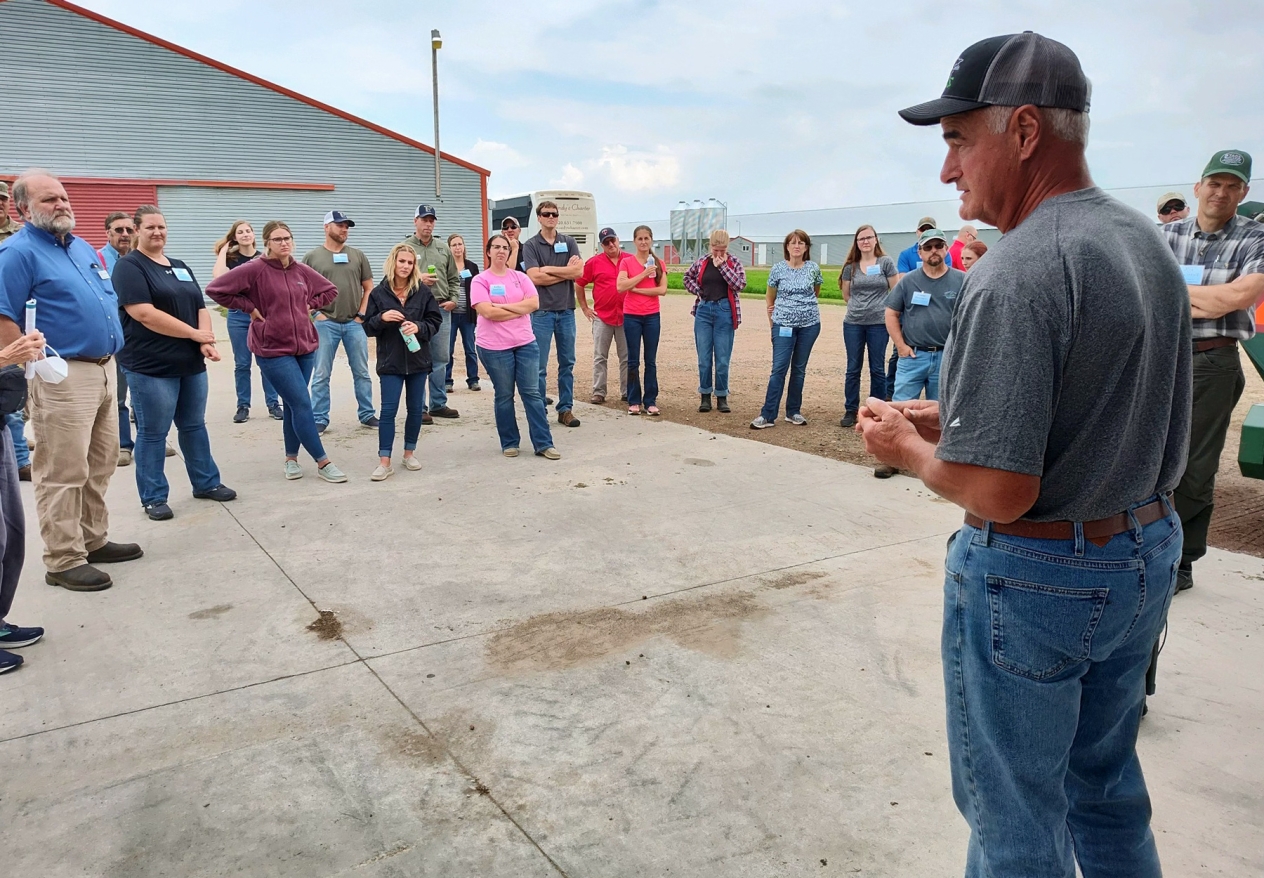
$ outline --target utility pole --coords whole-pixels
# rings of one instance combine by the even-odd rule
[[[435,179],[435,201],[441,201],[441,171],[439,125],[439,92],[437,68],[437,54],[442,45],[442,41],[439,30],[432,28],[431,35],[432,57],[432,72],[434,119],[434,142],[435,152],[434,157]]]

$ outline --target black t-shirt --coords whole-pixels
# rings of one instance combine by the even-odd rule
[[[701,298],[705,301],[725,301],[728,297],[728,286],[727,282],[721,273],[715,266],[713,260],[708,258],[700,278]]]
[[[205,306],[201,288],[184,262],[170,258],[170,266],[164,266],[134,250],[118,260],[111,278],[118,299],[125,343],[117,358],[124,368],[142,374],[163,377],[185,376],[204,372],[206,368],[199,344],[191,339],[168,336],[149,329],[126,312],[125,305],[149,304],[194,328],[198,327],[200,312]]]
[[[461,291],[458,296],[456,313],[474,313],[468,306],[470,290],[472,280],[480,271],[477,264],[466,258],[460,272],[461,280]]]
[[[230,269],[232,269],[249,262],[261,255],[261,251],[256,250],[254,254],[247,256],[238,253],[234,255],[230,255],[226,257],[226,266]]]

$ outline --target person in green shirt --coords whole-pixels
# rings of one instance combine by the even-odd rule
[[[433,370],[429,382],[429,403],[422,423],[431,424],[434,417],[451,419],[459,417],[459,412],[447,406],[446,373],[450,352],[451,315],[458,305],[458,297],[461,287],[460,270],[448,246],[433,236],[437,215],[433,206],[422,204],[416,209],[414,219],[415,233],[403,241],[413,249],[423,270],[422,280],[436,300],[443,314],[443,324],[430,341]]]

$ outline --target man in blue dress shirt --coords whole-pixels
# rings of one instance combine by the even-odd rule
[[[108,511],[104,497],[119,456],[115,369],[111,359],[123,347],[123,335],[109,274],[92,246],[71,234],[76,220],[63,184],[46,171],[28,171],[15,182],[12,195],[25,227],[0,245],[0,347],[23,335],[26,300],[36,300],[36,325],[53,351],[67,361],[68,375],[57,384],[36,377],[29,383],[34,437],[33,480],[48,583],[77,591],[97,591],[113,585],[110,576],[92,565],[138,559],[143,553],[138,545],[108,542]]]

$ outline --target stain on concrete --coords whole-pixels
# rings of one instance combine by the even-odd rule
[[[405,853],[412,850],[414,846],[401,843],[372,857],[367,860],[352,867],[355,871]]]
[[[190,620],[203,620],[216,618],[230,611],[234,605],[230,603],[226,604],[222,604],[196,611],[187,615]]]
[[[738,592],[685,597],[659,603],[644,612],[610,608],[544,614],[523,621],[495,634],[486,645],[486,658],[490,666],[507,671],[559,670],[592,663],[656,636],[667,637],[682,646],[722,658],[733,658],[739,653],[742,623],[767,611],[751,592]]]
[[[710,467],[716,464],[712,461],[707,459],[697,458],[686,458],[682,461],[686,464],[703,467]]]
[[[329,640],[338,639],[342,633],[342,625],[334,611],[320,610],[318,619],[307,626],[307,630],[316,633],[320,640]]]
[[[444,759],[446,754],[443,746],[437,738],[420,729],[407,729],[409,730],[391,732],[387,737],[389,753],[410,762],[418,760],[430,765],[436,764]]]
[[[767,582],[769,587],[780,590],[800,585],[820,579],[826,576],[826,572],[805,570],[803,571],[793,571],[778,575]]]

